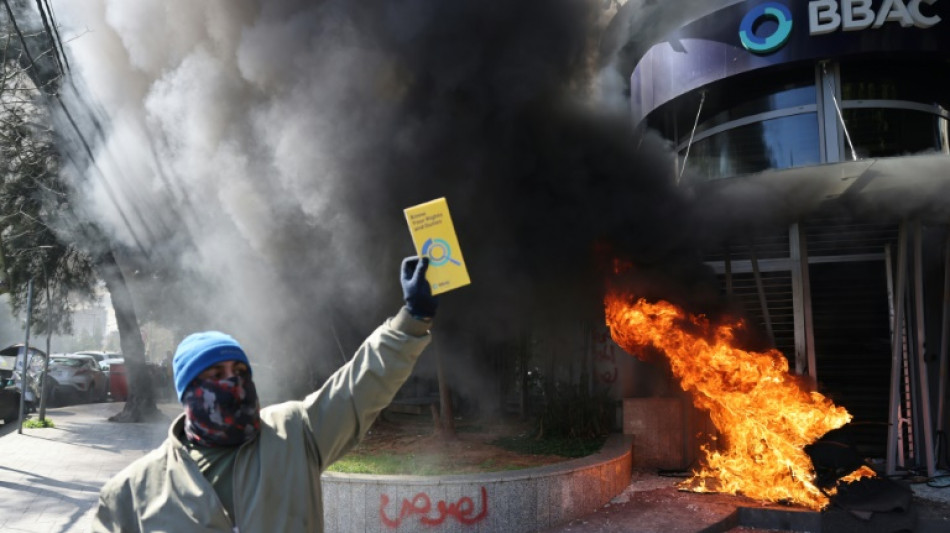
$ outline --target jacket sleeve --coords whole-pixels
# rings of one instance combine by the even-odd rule
[[[303,402],[308,416],[311,436],[318,452],[321,471],[338,459],[361,439],[383,408],[389,405],[398,390],[410,375],[418,357],[431,340],[428,323],[411,317],[404,306],[398,314],[379,327],[364,341],[350,361],[335,372],[319,390],[309,395]]]

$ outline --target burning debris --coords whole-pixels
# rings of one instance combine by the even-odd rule
[[[625,291],[610,291],[605,298],[606,321],[614,341],[626,351],[642,359],[651,347],[659,350],[668,358],[671,370],[683,390],[689,393],[695,406],[708,412],[719,434],[715,448],[704,445],[702,465],[680,487],[689,491],[739,494],[764,501],[793,503],[815,509],[826,508],[836,487],[825,490],[816,483],[815,469],[805,448],[827,433],[848,423],[852,415],[821,394],[811,390],[803,380],[789,373],[788,361],[778,350],[750,351],[738,347],[735,333],[744,326],[741,321],[718,324],[703,316],[695,316],[666,301],[649,302]],[[846,472],[840,483],[875,475],[870,468],[863,466],[854,472]]]

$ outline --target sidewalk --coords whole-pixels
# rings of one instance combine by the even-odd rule
[[[163,404],[158,407],[168,416],[168,420],[155,423],[124,424],[109,422],[108,417],[120,411],[125,404],[119,402],[77,405],[47,410],[47,417],[55,423],[55,428],[33,429],[24,428],[22,434],[17,434],[17,422],[0,426],[0,532],[62,533],[83,533],[89,531],[91,518],[97,505],[99,488],[112,476],[134,460],[160,444],[165,437],[171,417],[182,409],[179,404]]]

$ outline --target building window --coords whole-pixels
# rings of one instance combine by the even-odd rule
[[[822,164],[818,109],[825,103],[819,102],[814,63],[807,63],[776,70],[757,70],[722,80],[669,102],[647,117],[647,124],[672,141],[679,156],[681,174],[687,184],[773,170]],[[950,78],[950,61],[931,57],[911,61],[877,56],[851,59],[840,63],[840,110],[850,141],[858,158],[888,157],[924,153],[950,153]],[[841,127],[838,118],[826,118],[832,120],[836,129]]]
[[[913,102],[935,107],[950,108],[950,94],[946,91],[950,83],[950,65],[946,59],[930,58],[923,61],[914,61],[907,58],[877,57],[844,61],[840,64],[842,100],[881,100]]]
[[[690,182],[704,181],[775,169],[820,163],[817,112],[817,92],[813,64],[807,63],[767,72],[755,71],[720,81],[667,103],[647,117],[647,124],[673,141],[680,158],[680,166],[685,165],[684,179]]]
[[[684,175],[695,181],[704,181],[776,169],[783,169],[820,163],[817,114],[813,112],[765,120],[729,129],[694,142],[687,153],[684,149],[680,151],[681,158],[685,159],[686,171]]]
[[[842,116],[858,158],[888,157],[931,152],[950,153],[947,136],[950,104],[950,94],[946,90],[950,83],[950,64],[945,60],[931,59],[925,62],[876,58],[842,62],[840,66],[841,80]]]
[[[846,109],[842,113],[858,158],[869,158],[886,157],[933,152],[947,152],[947,119],[931,113],[903,109],[869,108]]]
[[[699,134],[723,125],[735,122],[748,117],[753,117],[780,110],[789,110],[816,104],[816,93],[814,79],[797,83],[788,82],[783,83],[764,94],[753,94],[747,99],[741,97],[741,90],[729,88],[722,89],[729,94],[725,102],[720,102],[719,108],[724,103],[730,107],[712,115],[709,119],[705,119],[698,125],[696,134]],[[715,109],[717,104],[712,97],[707,97],[708,110]],[[702,116],[710,116],[710,112],[704,112]],[[680,137],[681,143],[689,139]]]

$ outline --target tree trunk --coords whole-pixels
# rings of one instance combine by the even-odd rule
[[[128,383],[128,398],[122,411],[109,418],[111,422],[139,422],[155,419],[159,414],[155,401],[153,382],[146,365],[144,345],[131,295],[122,272],[117,263],[114,254],[110,251],[101,256],[97,266],[98,274],[104,281],[110,293],[119,333],[121,350],[124,358]]]

